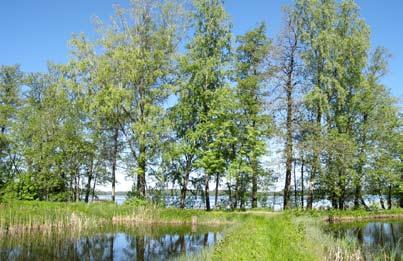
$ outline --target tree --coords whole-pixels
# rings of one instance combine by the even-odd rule
[[[247,174],[250,175],[252,183],[252,191],[251,196],[252,208],[257,207],[258,176],[261,169],[259,158],[265,154],[266,139],[269,135],[270,123],[270,117],[264,111],[264,99],[266,95],[263,83],[268,77],[269,71],[267,60],[271,45],[265,34],[265,24],[261,25],[242,36],[238,37],[237,41],[239,45],[236,52],[237,60],[236,69],[237,77],[236,98],[238,102],[238,132],[240,136],[237,141],[241,147],[239,152],[240,160],[246,160],[244,166],[248,168]]]
[[[109,27],[100,24],[99,29],[101,36],[98,42],[98,47],[103,51],[96,59],[96,72],[93,79],[96,89],[93,109],[98,112],[98,118],[104,121],[105,126],[111,133],[112,146],[111,157],[112,186],[114,191],[114,184],[118,155],[121,146],[119,140],[122,135],[125,140],[130,154],[128,158],[129,169],[134,168],[137,176],[137,194],[141,197],[145,197],[146,185],[146,173],[152,170],[147,167],[157,157],[160,137],[163,133],[162,119],[164,118],[164,110],[163,105],[169,94],[169,87],[173,74],[172,70],[173,58],[178,41],[177,30],[179,26],[175,11],[178,6],[171,1],[164,3],[147,0],[133,0],[130,7],[126,9],[118,7]]]
[[[294,157],[294,139],[296,135],[296,118],[295,113],[297,105],[295,99],[297,89],[301,73],[299,51],[299,33],[291,10],[287,10],[287,15],[285,28],[281,35],[279,40],[276,60],[277,60],[278,73],[277,77],[282,90],[282,95],[285,99],[286,116],[285,123],[286,132],[285,137],[285,146],[286,168],[283,199],[283,208],[286,209],[291,207],[290,201],[291,191],[291,183],[292,167],[293,163],[296,164]]]
[[[355,147],[353,131],[354,121],[356,113],[354,109],[355,96],[363,86],[363,71],[366,65],[366,59],[369,46],[369,31],[366,25],[359,16],[358,8],[353,1],[344,1],[340,3],[333,1],[304,1],[297,1],[296,11],[297,23],[301,31],[301,41],[304,48],[302,56],[306,66],[306,71],[312,81],[311,91],[306,98],[308,107],[316,117],[315,123],[312,124],[312,138],[323,143],[313,148],[312,157],[312,169],[308,199],[308,208],[312,208],[314,182],[319,178],[321,184],[326,185],[325,189],[329,192],[334,207],[343,208],[347,190],[351,175],[354,174],[354,155]],[[326,172],[320,172],[324,165]]]
[[[57,66],[51,66],[48,74],[35,74],[30,76],[27,83],[28,89],[27,97],[19,113],[19,120],[14,131],[19,138],[19,151],[25,163],[23,167],[25,171],[20,174],[11,186],[18,187],[13,192],[20,198],[24,198],[48,200],[80,200],[81,192],[80,182],[82,177],[83,167],[90,147],[84,137],[84,130],[81,119],[83,111],[78,100],[70,91],[69,84],[62,76],[61,68]],[[36,189],[30,191],[32,195],[24,195],[24,191],[20,190],[21,186],[31,186]]]
[[[399,132],[401,127],[396,100],[392,97],[387,89],[380,83],[380,79],[386,74],[388,53],[382,48],[377,48],[372,55],[366,74],[366,86],[357,98],[357,111],[359,111],[361,125],[356,127],[356,135],[359,147],[357,171],[359,182],[355,183],[355,207],[358,201],[365,205],[364,201],[361,194],[362,182],[366,180],[369,187],[368,191],[374,194],[380,195],[382,208],[384,206],[382,198],[386,193],[387,197],[388,208],[392,208],[392,195],[396,191],[398,191],[401,180],[401,141]],[[369,175],[364,176],[364,173],[369,173]]]
[[[84,132],[84,138],[87,143],[87,154],[85,158],[84,175],[86,179],[84,200],[88,203],[91,193],[94,197],[96,183],[112,182],[112,200],[115,201],[115,174],[119,150],[117,132],[121,128],[118,124],[123,118],[121,110],[118,104],[121,101],[122,93],[118,91],[110,91],[115,86],[106,84],[112,82],[105,76],[110,76],[106,72],[104,59],[96,54],[94,45],[85,38],[83,34],[79,36],[74,36],[70,41],[72,59],[62,68],[66,79],[69,83],[70,92],[75,96],[78,101],[77,104],[83,113],[80,118]],[[113,148],[111,153],[110,147]]]
[[[334,33],[334,27],[337,10],[335,1],[324,1],[301,0],[296,2],[294,9],[296,19],[297,29],[301,32],[300,39],[302,50],[302,57],[304,61],[305,69],[306,73],[310,80],[311,90],[306,96],[306,105],[311,115],[310,120],[310,132],[305,136],[307,140],[306,143],[310,143],[311,157],[311,171],[308,186],[308,197],[307,208],[311,210],[314,196],[314,188],[321,171],[320,157],[322,145],[322,120],[323,114],[326,114],[327,106],[327,99],[326,94],[330,85],[329,84],[333,79],[330,74],[333,68],[333,59],[331,50],[337,43]]]
[[[191,14],[195,31],[192,40],[187,46],[187,52],[180,64],[180,71],[184,78],[184,86],[178,101],[179,104],[190,103],[182,106],[186,108],[192,107],[197,118],[197,123],[193,130],[189,129],[190,134],[197,145],[197,167],[203,169],[205,178],[204,181],[205,188],[206,210],[210,210],[209,189],[210,176],[218,173],[223,167],[224,161],[219,153],[212,148],[219,144],[214,144],[215,139],[214,134],[219,133],[213,128],[216,127],[214,115],[216,109],[212,106],[221,106],[215,102],[220,94],[222,95],[228,73],[226,67],[230,59],[230,44],[231,40],[230,27],[227,16],[220,0],[195,0],[195,11]]]
[[[19,65],[13,66],[1,66],[0,69],[0,189],[10,180],[14,177],[15,173],[18,172],[17,157],[13,140],[13,135],[12,128],[17,120],[17,110],[20,105],[20,96],[21,86],[23,83],[23,74],[20,70]]]
[[[179,100],[177,104],[173,107],[169,113],[173,134],[172,140],[168,143],[170,144],[165,151],[170,172],[173,176],[177,176],[181,188],[180,203],[180,208],[185,208],[186,202],[186,198],[189,182],[191,172],[195,170],[195,166],[194,164],[197,159],[197,154],[196,154],[199,144],[194,134],[199,120],[196,108],[193,104],[192,98],[196,98],[187,92],[188,91],[184,85],[179,85],[181,86],[178,92]]]

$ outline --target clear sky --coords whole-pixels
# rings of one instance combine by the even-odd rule
[[[113,13],[112,6],[117,3],[123,6],[128,6],[128,0],[3,0],[0,6],[0,65],[20,64],[23,70],[28,72],[41,71],[46,71],[47,61],[62,63],[67,61],[68,55],[68,48],[67,43],[72,34],[83,32],[88,35],[94,37],[94,28],[91,17],[98,16],[105,21]],[[390,71],[383,81],[392,91],[394,95],[403,99],[403,0],[357,0],[362,15],[370,27],[372,32],[371,37],[372,46],[385,46],[393,56],[390,62]],[[255,26],[261,21],[265,21],[268,27],[268,35],[274,38],[281,28],[283,15],[281,10],[282,6],[293,2],[289,0],[227,0],[225,5],[233,23],[233,30],[235,35],[241,34]],[[118,190],[127,189],[118,186]]]
[[[21,64],[23,71],[45,71],[47,61],[60,62],[66,62],[68,51],[67,43],[73,32],[83,32],[91,36],[95,35],[92,20],[92,16],[98,16],[105,20],[112,14],[112,5],[117,3],[127,7],[128,0],[11,0],[1,2],[0,9],[0,64]],[[395,96],[402,97],[403,93],[402,83],[403,79],[403,0],[389,0],[385,1],[373,0],[358,0],[362,15],[371,28],[372,34],[371,38],[373,47],[381,45],[387,48],[392,54],[392,59],[390,63],[390,72],[383,82],[390,88]],[[256,25],[261,21],[265,21],[268,26],[268,34],[273,37],[281,28],[282,14],[281,7],[292,2],[291,0],[227,0],[225,4],[227,10],[232,19],[234,34],[240,34]]]

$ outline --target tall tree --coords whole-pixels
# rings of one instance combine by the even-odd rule
[[[9,180],[13,178],[14,174],[17,170],[17,158],[13,144],[12,129],[13,125],[17,119],[17,110],[20,104],[20,97],[21,87],[23,83],[23,74],[20,70],[19,66],[15,65],[16,66],[1,66],[0,69],[0,189]]]
[[[195,113],[198,120],[194,133],[196,142],[199,144],[197,150],[197,166],[204,171],[204,177],[206,210],[210,210],[209,189],[210,177],[222,169],[223,162],[213,144],[214,138],[213,134],[215,125],[214,106],[220,106],[216,103],[218,95],[223,95],[223,91],[219,90],[224,88],[228,73],[227,67],[229,60],[231,38],[230,27],[227,16],[220,0],[195,0],[195,9],[192,16],[194,28],[194,34],[192,40],[187,46],[187,53],[181,63],[181,73],[186,79],[187,83],[185,86],[187,95],[192,95],[189,99],[185,97],[180,97],[178,102],[191,102],[191,106],[195,109]]]
[[[300,37],[302,46],[302,57],[304,60],[306,73],[310,80],[311,90],[306,97],[307,107],[311,116],[309,120],[311,123],[310,132],[307,136],[311,149],[311,161],[310,159],[311,168],[308,186],[308,197],[307,208],[311,209],[314,197],[314,189],[321,171],[321,165],[320,158],[322,147],[322,119],[327,110],[327,96],[328,90],[333,79],[330,75],[333,68],[333,57],[331,57],[333,46],[338,45],[334,34],[334,26],[337,13],[337,9],[335,1],[331,0],[323,0],[319,1],[309,0],[300,0],[296,2],[294,10],[298,29],[301,33]]]
[[[300,38],[304,48],[302,57],[304,58],[307,74],[311,77],[312,85],[311,90],[306,99],[308,106],[316,118],[313,128],[312,137],[317,141],[322,141],[321,145],[313,147],[312,168],[308,198],[308,208],[312,207],[314,183],[319,179],[331,196],[333,206],[343,208],[348,185],[350,181],[350,175],[353,171],[355,145],[352,130],[355,117],[354,106],[355,96],[363,84],[363,73],[366,63],[367,52],[369,45],[369,32],[367,26],[359,16],[358,8],[353,1],[346,0],[340,3],[328,0],[318,1],[297,1],[296,12],[297,22],[302,33]],[[319,172],[325,167],[326,172]]]
[[[19,198],[50,200],[81,200],[81,180],[86,156],[90,147],[85,139],[83,125],[81,119],[83,111],[79,104],[79,100],[71,93],[67,83],[61,73],[60,66],[51,66],[49,73],[32,75],[27,83],[28,89],[27,97],[19,113],[20,120],[16,126],[16,133],[19,137],[19,150],[25,162],[24,171],[15,182],[15,192]],[[24,188],[32,190],[26,195]]]
[[[297,104],[296,103],[296,95],[298,82],[300,81],[301,70],[299,52],[299,33],[291,10],[288,10],[287,13],[284,30],[280,36],[278,47],[276,60],[277,60],[278,73],[277,77],[281,86],[283,100],[285,100],[285,107],[282,102],[281,106],[285,108],[286,112],[285,126],[286,130],[285,139],[285,155],[286,159],[285,170],[285,178],[283,200],[283,208],[286,209],[291,207],[290,201],[291,189],[292,164],[296,164],[294,157],[294,138],[296,135],[296,119],[295,112]]]
[[[146,175],[149,170],[148,165],[157,158],[157,153],[160,137],[163,132],[163,127],[160,123],[164,113],[163,105],[169,94],[169,85],[173,74],[172,69],[173,58],[178,41],[177,33],[178,25],[176,18],[179,17],[175,11],[179,7],[170,1],[164,3],[147,0],[134,0],[128,9],[117,8],[110,27],[105,29],[100,40],[100,45],[104,50],[101,69],[102,73],[99,80],[107,93],[102,100],[107,101],[110,95],[117,97],[109,104],[113,107],[108,109],[109,114],[115,112],[113,118],[120,120],[114,122],[112,137],[114,141],[112,157],[112,171],[116,170],[116,154],[118,147],[117,140],[121,129],[131,153],[129,160],[129,165],[135,168],[135,173],[137,177],[137,195],[144,198],[146,191]]]
[[[239,45],[237,48],[237,62],[236,66],[237,78],[236,97],[239,104],[238,132],[241,136],[238,141],[241,145],[241,150],[238,152],[245,155],[242,157],[246,160],[245,165],[249,168],[248,175],[250,175],[252,183],[251,204],[253,208],[257,207],[258,177],[261,169],[259,159],[265,152],[266,143],[265,140],[269,135],[270,121],[270,117],[265,114],[264,103],[264,99],[267,95],[267,91],[264,87],[264,81],[268,79],[269,73],[268,56],[271,44],[266,35],[265,24],[261,25],[242,36],[238,37],[237,41]]]
[[[112,200],[115,201],[115,176],[116,164],[119,152],[117,146],[118,140],[115,136],[112,137],[111,133],[115,133],[121,127],[116,124],[122,120],[123,116],[122,110],[118,111],[119,107],[116,103],[120,102],[123,94],[119,92],[108,92],[111,86],[104,83],[111,83],[107,73],[105,73],[104,59],[96,54],[94,44],[89,41],[82,35],[72,37],[70,42],[71,50],[71,59],[63,68],[68,81],[71,91],[80,102],[78,104],[83,112],[81,119],[83,126],[86,139],[88,143],[88,154],[86,158],[85,175],[87,179],[85,189],[85,201],[88,202],[91,194],[93,194],[97,183],[107,182],[111,181],[112,185]],[[108,103],[104,100],[107,95]],[[112,161],[114,164],[107,164]],[[108,168],[113,169],[108,172]],[[112,153],[110,147],[113,147]]]

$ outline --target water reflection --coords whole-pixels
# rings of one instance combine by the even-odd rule
[[[203,248],[212,245],[223,236],[220,232],[214,232],[178,233],[155,235],[139,235],[132,232],[116,232],[100,233],[77,236],[70,236],[56,233],[43,235],[31,235],[6,237],[0,239],[0,260],[165,260],[184,255],[188,255],[199,251]]]
[[[329,226],[329,230],[335,237],[353,239],[357,241],[362,248],[363,252],[370,261],[372,256],[388,256],[395,260],[402,260],[402,253],[401,249],[403,241],[403,222],[370,222],[368,223],[333,224]]]

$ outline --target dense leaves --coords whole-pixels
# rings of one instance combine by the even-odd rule
[[[115,200],[116,176],[121,173],[135,181],[129,196],[163,202],[168,188],[180,190],[178,205],[182,208],[188,207],[187,198],[200,194],[206,209],[210,211],[210,185],[215,184],[215,206],[220,207],[219,194],[224,192],[229,196],[225,206],[233,208],[258,207],[258,194],[268,190],[273,172],[266,164],[271,152],[284,151],[279,168],[284,177],[284,208],[292,208],[292,179],[294,184],[294,206],[298,203],[297,194],[301,194],[301,206],[305,204],[303,195],[307,194],[307,208],[312,208],[316,199],[328,199],[334,208],[345,209],[350,201],[357,207],[368,207],[363,196],[369,194],[380,196],[382,207],[391,209],[393,196],[399,194],[402,202],[401,121],[396,100],[380,82],[387,71],[388,53],[383,48],[371,49],[370,32],[353,0],[298,0],[286,9],[283,30],[276,42],[268,38],[265,25],[261,24],[242,35],[233,38],[229,19],[221,0],[194,0],[191,5],[173,1],[133,0],[128,8],[116,7],[110,22],[97,20],[98,35],[93,42],[84,35],[76,35],[70,40],[71,54],[67,64],[50,65],[47,73],[24,74],[17,66],[0,66],[0,196],[29,200],[87,201],[95,197],[96,185],[112,183],[112,199]]]

